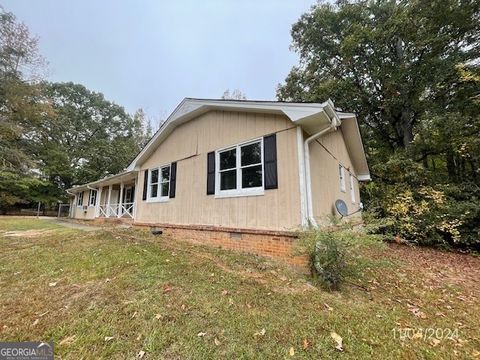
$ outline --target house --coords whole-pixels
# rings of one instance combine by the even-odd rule
[[[336,212],[334,204],[337,199],[342,199],[347,205],[350,214],[361,210],[359,182],[371,179],[355,114],[337,111],[330,100],[323,103],[300,103],[261,101],[216,100],[186,98],[177,107],[145,147],[122,173],[69,189],[74,196],[71,216],[76,219],[129,219],[133,224],[159,227],[170,234],[199,241],[271,255],[288,253],[295,233],[298,229],[325,224]]]

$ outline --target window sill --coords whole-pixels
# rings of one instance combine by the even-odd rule
[[[164,203],[169,201],[169,197],[165,197],[163,198],[150,198],[145,201],[148,203]]]
[[[264,189],[261,189],[257,190],[244,191],[228,192],[224,192],[226,193],[219,192],[215,193],[215,198],[226,198],[243,197],[256,196],[260,196],[264,195]]]

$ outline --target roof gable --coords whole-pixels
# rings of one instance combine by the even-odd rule
[[[129,165],[127,171],[136,170],[155,150],[166,137],[170,135],[176,127],[197,117],[211,110],[219,110],[264,113],[282,114],[289,118],[293,123],[302,127],[307,133],[312,134],[319,131],[335,121],[337,126],[343,125],[343,120],[347,120],[346,127],[347,131],[345,140],[356,171],[361,176],[369,176],[369,172],[355,115],[339,113],[334,108],[333,102],[329,100],[323,103],[300,103],[265,101],[201,99],[185,98],[175,109],[147,144]],[[352,154],[358,154],[354,158]]]

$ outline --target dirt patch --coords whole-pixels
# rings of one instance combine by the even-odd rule
[[[3,233],[3,236],[7,237],[18,238],[18,237],[25,238],[33,238],[45,236],[53,233],[54,231],[55,230],[39,229],[35,229],[37,230],[31,229],[33,230],[15,231],[8,231]]]

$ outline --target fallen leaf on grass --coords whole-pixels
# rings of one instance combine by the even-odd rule
[[[290,347],[289,351],[289,355],[292,356],[296,355],[295,354],[294,348],[292,347]]]
[[[261,328],[263,329],[259,332],[257,332],[253,335],[256,337],[257,336],[263,336],[267,333],[266,332],[265,328]]]
[[[203,337],[208,333],[204,332],[200,332],[196,335],[199,337]]]
[[[228,296],[228,290],[223,290],[222,293],[222,295],[226,296],[227,294]]]
[[[144,357],[145,353],[145,351],[139,351],[139,352],[136,356],[137,359],[142,359]]]
[[[69,336],[60,341],[59,345],[68,345],[72,343],[76,340],[76,335],[71,335],[73,336]]]
[[[113,340],[115,338],[112,336],[106,336],[104,339],[105,343],[106,342]]]
[[[331,332],[331,337],[333,338],[336,343],[336,344],[335,348],[339,351],[343,351],[343,340],[341,336],[340,336],[335,332]]]
[[[305,338],[303,341],[303,349],[306,350],[308,349],[309,345],[310,345],[308,340]]]
[[[412,314],[416,316],[416,317],[420,317],[421,319],[425,319],[427,317],[425,313],[419,310],[421,309],[414,307],[413,308],[409,308],[409,311],[413,313]]]
[[[172,291],[172,288],[168,287],[164,288],[163,291],[164,295],[166,293],[168,293]]]

